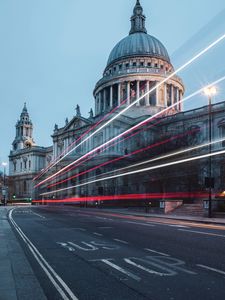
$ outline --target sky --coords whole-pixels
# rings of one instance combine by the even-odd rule
[[[130,19],[136,0],[0,0],[0,113],[0,162],[8,161],[8,157],[15,134],[15,124],[21,113],[25,101],[34,126],[34,138],[37,145],[42,146],[48,146],[52,144],[51,137],[55,123],[62,127],[67,117],[71,119],[75,114],[75,105],[80,104],[82,116],[86,117],[91,107],[94,108],[93,90],[96,83],[101,77],[111,50],[123,38],[128,35],[130,28]],[[151,0],[141,0],[146,18],[146,26],[148,33],[158,38],[166,47],[175,67],[179,66],[225,32],[225,0],[163,0],[159,1]],[[223,42],[187,70],[179,74],[186,86],[186,94],[225,74],[224,54],[225,50],[225,42]],[[207,104],[201,96],[195,101],[186,105],[185,110]],[[220,93],[214,101],[224,101],[225,85],[219,87]]]

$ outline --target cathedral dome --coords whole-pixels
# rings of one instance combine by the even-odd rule
[[[170,63],[170,59],[167,51],[163,44],[157,39],[154,37],[144,32],[134,32],[120,41],[113,49],[110,54],[107,64],[107,66],[108,66],[117,61],[126,58],[137,56],[139,57],[144,56],[149,56],[153,57],[160,58]]]

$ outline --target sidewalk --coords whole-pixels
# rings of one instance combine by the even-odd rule
[[[119,213],[127,215],[130,215],[144,217],[151,217],[164,219],[168,219],[186,221],[196,222],[200,223],[211,224],[225,225],[225,218],[212,218],[202,217],[186,216],[182,216],[158,214],[147,213],[135,211],[134,209],[130,209],[124,208],[125,209],[120,208],[116,209],[117,208],[111,209],[101,208],[101,211]]]
[[[7,214],[10,208],[12,208],[0,206],[0,300],[29,300],[33,299],[38,300],[46,300],[46,298],[41,287],[40,286],[38,281],[34,274],[32,269],[17,239],[7,219]]]

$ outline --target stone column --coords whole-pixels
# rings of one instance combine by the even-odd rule
[[[182,100],[182,92],[183,91],[179,90],[179,101]],[[179,103],[181,104],[179,105],[181,112],[183,109],[183,103]]]
[[[98,110],[99,114],[101,113],[101,109],[102,95],[100,90],[99,95],[99,106]]]
[[[113,106],[113,87],[111,84],[110,89],[110,108],[114,107]]]
[[[156,106],[159,106],[159,87],[157,87],[156,90]],[[155,84],[156,85],[159,83],[156,81]]]
[[[164,106],[167,107],[167,85],[165,82],[164,87]]]
[[[104,94],[103,100],[104,102],[103,107],[104,113],[106,110],[106,87],[103,92]]]
[[[145,98],[145,100],[146,106],[150,106],[150,100],[149,102],[150,94],[148,94]],[[145,92],[149,92],[150,88],[150,84],[149,81],[147,81],[146,88],[147,91]]]
[[[99,114],[97,112],[98,96],[96,94],[95,99],[95,115]]]
[[[171,85],[171,105],[175,104],[174,103],[174,87],[175,86]]]
[[[121,83],[118,83],[118,104],[120,107],[121,101]]]
[[[140,96],[140,81],[137,81],[136,94],[136,101]],[[138,106],[140,106],[140,101],[139,101],[135,104]]]
[[[127,103],[129,106],[130,102],[130,82],[127,82]]]
[[[178,102],[180,101],[179,94],[179,89],[177,86],[176,91],[177,97],[176,95],[177,99],[177,103]],[[179,110],[181,106],[180,102],[177,106],[178,111]]]

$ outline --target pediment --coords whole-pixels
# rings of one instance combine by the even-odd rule
[[[88,119],[82,118],[84,117],[79,117],[75,116],[64,128],[63,131],[67,131],[71,130],[78,129],[91,124],[92,122]]]

